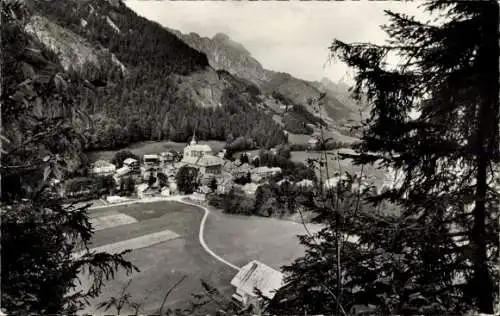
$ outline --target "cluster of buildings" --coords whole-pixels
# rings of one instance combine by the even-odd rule
[[[237,186],[235,180],[244,177],[249,177],[251,182],[240,186],[243,191],[249,195],[255,194],[258,186],[266,182],[272,177],[283,171],[278,167],[256,167],[251,163],[243,163],[239,160],[231,161],[224,158],[225,154],[224,150],[215,154],[209,145],[198,143],[194,135],[191,141],[184,149],[182,153],[172,150],[156,154],[144,155],[140,161],[129,157],[123,161],[123,166],[119,168],[107,161],[100,160],[94,163],[89,171],[90,175],[112,175],[118,188],[125,178],[133,179],[137,196],[141,198],[158,194],[165,195],[177,194],[176,175],[179,169],[184,166],[195,167],[198,171],[200,187],[196,193],[198,199],[204,199],[205,195],[212,191],[209,187],[214,178],[217,182],[217,193],[227,193],[232,187]],[[376,186],[377,193],[400,186],[402,177],[393,170],[388,169],[382,182]],[[362,191],[372,186],[375,181],[365,176],[361,179],[355,179],[351,187],[352,191]],[[347,176],[337,173],[323,183],[326,189],[336,188],[340,182],[347,181]],[[294,184],[303,187],[313,187],[313,182],[309,180],[304,180]],[[250,162],[259,157],[246,154]],[[310,145],[313,149],[318,141],[315,137]],[[149,183],[150,178],[157,179],[153,184]],[[158,176],[163,174],[165,180]]]
[[[215,155],[210,146],[198,143],[194,135],[191,142],[184,148],[182,153],[171,150],[157,154],[148,154],[143,156],[140,161],[133,158],[128,158],[123,161],[123,166],[118,168],[108,161],[102,160],[94,162],[88,172],[92,176],[112,176],[118,189],[126,178],[133,179],[137,196],[141,198],[157,194],[166,195],[177,194],[178,192],[175,180],[178,170],[184,166],[196,168],[198,172],[200,186],[197,193],[202,196],[211,191],[208,187],[213,178],[217,179],[217,193],[226,193],[235,185],[234,180],[250,174],[251,182],[243,186],[243,190],[249,194],[254,194],[258,186],[273,176],[282,172],[281,168],[257,167],[247,163],[242,164],[239,160],[231,161],[224,158],[224,150]],[[165,176],[167,184],[161,179],[161,175]],[[150,178],[156,179],[153,184],[149,183]],[[251,161],[257,157],[249,157]]]

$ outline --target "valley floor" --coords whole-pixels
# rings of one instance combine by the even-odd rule
[[[186,277],[183,281],[168,297],[165,308],[183,308],[188,306],[193,294],[202,292],[201,279],[218,288],[223,294],[230,296],[233,291],[230,281],[238,271],[213,257],[200,244],[199,235],[200,223],[205,211],[199,207],[171,201],[113,206],[91,210],[92,221],[100,228],[94,235],[92,247],[102,247],[106,250],[128,248],[133,250],[126,257],[141,270],[129,276],[119,272],[116,279],[107,283],[101,296],[91,302],[93,307],[83,312],[98,315],[117,313],[113,308],[106,312],[94,309],[98,303],[113,296],[118,297],[123,287],[132,279],[127,291],[132,295],[133,301],[142,302],[142,313],[149,314],[157,313],[165,295],[169,288],[181,278]],[[303,225],[288,221],[265,218],[230,215],[211,209],[204,228],[204,240],[209,248],[219,256],[237,266],[241,266],[255,259],[277,269],[303,254],[303,249],[296,238],[296,234],[306,234]],[[125,307],[122,311],[126,314],[133,311]],[[208,306],[206,312],[213,311],[214,306]],[[312,231],[316,230],[313,226],[307,225]],[[114,221],[116,226],[110,223]]]

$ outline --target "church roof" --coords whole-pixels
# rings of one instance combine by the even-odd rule
[[[222,165],[224,161],[220,158],[215,156],[209,155],[204,155],[200,157],[195,157],[187,156],[183,157],[182,162],[181,160],[182,163],[194,165],[199,166],[211,166]]]
[[[199,165],[204,166],[210,166],[221,165],[223,164],[223,160],[220,158],[215,156],[209,155],[205,155],[201,157],[200,156],[198,163]]]
[[[192,144],[194,145],[189,145],[183,150],[187,151],[187,150],[191,151],[195,151],[210,152],[212,151],[210,147],[211,146],[209,146],[205,144]]]

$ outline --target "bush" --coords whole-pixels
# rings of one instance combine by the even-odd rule
[[[199,187],[198,176],[198,169],[192,167],[186,166],[182,166],[179,170],[176,176],[176,180],[177,186],[179,191],[186,194],[190,194],[194,192]]]
[[[241,136],[232,141],[227,147],[226,146],[227,151],[231,151],[233,152],[247,150],[255,149],[256,148],[256,144],[255,143],[252,139]]]
[[[212,177],[209,184],[209,187],[212,191],[213,192],[217,190],[218,185],[217,181],[215,177]]]
[[[168,179],[167,175],[166,175],[163,173],[158,173],[157,176],[159,183],[160,187],[164,187],[168,185]]]
[[[209,205],[219,209],[224,209],[224,195],[221,194],[209,193],[206,197]]]
[[[314,124],[318,124],[323,126],[327,126],[326,122],[320,118],[309,112],[305,106],[298,104],[299,105],[294,105],[291,114],[297,118],[301,118],[304,122]]]
[[[254,212],[254,203],[253,199],[249,198],[241,189],[237,188],[232,188],[228,193],[224,195],[222,203],[224,212],[234,214],[252,215]]]
[[[96,187],[97,191],[101,194],[108,194],[112,192],[115,188],[116,186],[116,182],[112,175],[108,175],[106,176],[99,176],[95,178]]]
[[[277,147],[277,151],[278,155],[287,159],[290,159],[291,157],[291,147],[288,145],[281,145]]]

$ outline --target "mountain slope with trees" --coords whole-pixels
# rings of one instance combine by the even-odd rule
[[[175,141],[186,142],[194,130],[201,139],[225,140],[230,133],[234,137],[245,137],[258,146],[269,147],[284,142],[285,137],[281,127],[265,112],[258,110],[256,103],[260,90],[251,89],[250,85],[222,71],[217,71],[210,67],[205,55],[193,49],[158,24],[137,15],[120,1],[110,2],[103,0],[79,1],[47,1],[29,0],[29,4],[32,14],[32,20],[39,21],[44,19],[57,26],[58,34],[49,34],[55,27],[45,28],[43,35],[39,29],[31,28],[32,33],[50,50],[54,48],[53,37],[63,42],[56,47],[83,47],[77,43],[84,43],[95,51],[107,53],[106,62],[83,62],[80,67],[67,69],[73,77],[84,76],[98,85],[93,94],[82,91],[77,94],[79,110],[88,114],[91,122],[79,129],[85,137],[84,150],[120,148],[136,141],[169,139]],[[71,55],[71,51],[62,51],[61,59]],[[86,54],[83,48],[75,54]],[[86,56],[81,56],[80,60],[87,60]]]

